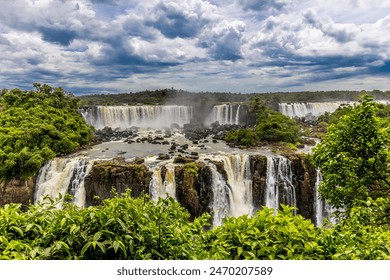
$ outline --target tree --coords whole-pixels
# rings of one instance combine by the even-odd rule
[[[370,197],[375,199],[380,197],[384,197],[390,194],[390,155],[388,151],[389,143],[389,123],[376,116],[378,107],[371,96],[363,95],[348,114],[342,117],[337,123],[330,125],[327,133],[321,143],[313,149],[312,158],[315,164],[321,169],[323,176],[323,181],[319,190],[322,197],[328,200],[330,204],[336,207],[343,207],[348,211],[358,200],[365,200]]]
[[[258,122],[255,128],[255,130],[260,140],[264,141],[275,142],[281,141],[290,143],[294,143],[298,141],[300,136],[300,129],[294,120],[278,112],[274,111],[270,109],[267,109],[258,113]]]

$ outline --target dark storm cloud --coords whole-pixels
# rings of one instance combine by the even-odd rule
[[[77,33],[74,31],[65,29],[61,29],[46,27],[42,27],[38,29],[43,36],[43,39],[48,42],[57,43],[63,46],[69,46],[72,41],[77,37]]]

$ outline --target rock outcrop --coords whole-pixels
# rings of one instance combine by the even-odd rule
[[[264,196],[266,187],[267,165],[267,160],[266,156],[260,155],[255,155],[251,156],[251,172],[253,175],[252,185],[253,205],[256,210],[260,209],[263,204],[264,200]]]
[[[101,203],[103,199],[114,197],[113,190],[117,193],[124,193],[127,189],[131,189],[131,195],[137,197],[143,194],[149,194],[149,185],[151,178],[151,173],[146,166],[138,161],[131,162],[127,162],[123,160],[118,159],[114,160],[95,162],[90,173],[86,176],[84,185],[86,190],[86,206],[95,205]]]
[[[176,192],[176,198],[190,213],[192,219],[200,215],[205,212],[211,212],[210,206],[212,201],[211,178],[211,173],[209,168],[202,162],[190,162],[183,165],[177,165],[175,168]]]
[[[35,177],[32,177],[27,180],[13,179],[4,181],[0,181],[0,206],[11,203],[20,203],[24,205],[28,205],[33,203],[34,199],[35,187]]]

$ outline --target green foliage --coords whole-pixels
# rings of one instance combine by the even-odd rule
[[[226,135],[224,139],[227,142],[242,146],[255,146],[259,144],[259,141],[268,142],[284,142],[293,144],[299,141],[301,136],[300,129],[295,120],[288,117],[266,106],[265,101],[257,97],[255,97],[252,101],[249,107],[250,113],[257,116],[257,120],[254,129],[250,128],[243,129],[243,128],[233,131],[229,131]]]
[[[323,181],[320,187],[320,192],[322,197],[327,199],[329,203],[337,207],[346,207],[346,211],[353,206],[354,201],[361,200],[365,200],[369,197],[376,198],[390,195],[390,155],[388,151],[389,140],[389,123],[381,121],[376,115],[377,110],[377,106],[370,97],[365,94],[349,113],[341,118],[337,123],[330,126],[322,142],[314,148],[312,158],[316,166],[320,166],[323,176]]]
[[[63,201],[63,209],[57,209],[56,205],[62,200],[50,200],[38,205],[31,205],[28,211],[22,211],[19,204],[10,204],[0,208],[0,259],[115,259],[272,259],[390,259],[390,232],[388,220],[382,212],[389,214],[390,199],[368,200],[352,208],[349,215],[337,225],[317,228],[308,220],[292,214],[293,207],[283,206],[276,215],[273,209],[264,208],[251,217],[245,215],[237,218],[228,217],[220,227],[205,231],[209,225],[210,215],[206,214],[190,222],[190,214],[172,198],[160,199],[157,203],[146,197],[132,198],[128,192],[122,196],[104,200],[102,205],[82,209]]]
[[[26,212],[22,212],[19,205],[8,205],[0,209],[0,259],[156,259],[192,259],[196,257],[197,251],[201,247],[199,238],[202,232],[202,227],[206,225],[210,217],[206,215],[196,219],[193,223],[189,222],[189,214],[179,204],[171,198],[160,200],[156,203],[145,197],[134,199],[127,193],[122,197],[117,197],[103,201],[103,205],[84,209],[80,209],[71,204],[65,204],[62,210],[55,209],[55,203],[33,206]]]
[[[277,142],[284,141],[282,142],[294,143],[298,141],[300,136],[300,129],[294,120],[278,112],[267,109],[258,113],[258,122],[255,128],[257,135],[261,141]]]
[[[258,143],[258,138],[256,134],[253,130],[249,129],[241,129],[233,131],[229,131],[225,137],[224,140],[230,143],[232,143],[236,145],[249,146],[254,146]]]
[[[93,133],[91,129],[77,111],[77,99],[70,95],[65,93],[61,88],[52,88],[47,85],[34,84],[36,91],[23,91],[16,89],[8,91],[1,96],[0,100],[2,109],[0,112],[0,178],[7,178],[18,177],[27,178],[35,174],[43,164],[47,160],[51,159],[57,155],[68,154],[76,151],[79,147],[88,143],[93,138]]]
[[[324,229],[321,238],[320,244],[323,246],[325,254],[330,256],[331,259],[344,260],[390,260],[390,199],[387,197],[374,200],[370,198],[365,201],[357,201],[350,209],[344,218],[340,220],[338,224],[328,229]]]
[[[318,236],[321,232],[321,229],[315,227],[310,221],[306,220],[300,216],[293,216],[291,207],[283,206],[283,210],[280,210],[277,215],[274,215],[274,209],[265,208],[261,211],[257,212],[253,217],[243,216],[236,218],[228,218],[224,220],[223,225],[207,233],[206,243],[209,245],[206,248],[211,259],[268,259],[272,260],[277,259],[324,259],[323,249],[318,243]]]
[[[196,162],[189,162],[185,164],[184,165],[184,170],[189,173],[191,173],[197,176],[198,175],[199,167],[198,167]]]

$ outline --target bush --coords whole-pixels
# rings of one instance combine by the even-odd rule
[[[258,138],[256,134],[250,129],[238,129],[240,130],[233,131],[229,131],[226,136],[225,141],[232,143],[236,145],[247,146],[254,146],[258,143]]]
[[[270,112],[268,113],[263,113],[260,115],[258,123],[255,128],[255,131],[258,137],[261,141],[278,142],[283,142],[294,143],[299,141],[300,135],[300,129],[294,120],[280,113],[276,112]]]
[[[156,260],[171,259],[344,259],[390,259],[390,232],[388,220],[389,206],[389,199],[369,200],[353,207],[348,216],[341,220],[339,224],[316,228],[312,222],[292,213],[293,207],[283,206],[276,215],[274,209],[264,208],[251,217],[245,215],[237,218],[227,217],[220,226],[205,232],[209,225],[210,215],[205,214],[191,222],[189,213],[174,199],[168,198],[154,202],[146,196],[134,198],[128,193],[104,201],[102,205],[82,209],[60,200],[48,200],[42,204],[30,206],[29,211],[22,211],[20,204],[10,204],[0,208],[0,259],[100,259],[152,259]],[[56,203],[63,203],[63,209],[56,209]]]

